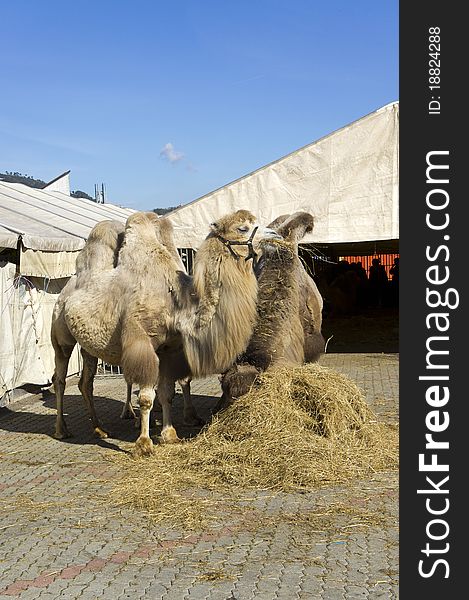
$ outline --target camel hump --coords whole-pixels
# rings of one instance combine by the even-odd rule
[[[126,222],[123,245],[119,255],[118,266],[130,273],[137,274],[152,273],[154,277],[160,275],[171,280],[177,271],[186,271],[173,241],[173,228],[171,222],[166,218],[161,218],[153,212],[136,212],[129,217]]]
[[[96,224],[91,230],[84,247],[78,256],[76,262],[76,269],[77,275],[90,271],[111,269],[116,266],[118,254],[123,242],[124,230],[124,226],[121,222],[113,220],[105,220]]]
[[[141,246],[146,243],[162,245],[170,251],[175,248],[173,238],[173,227],[168,218],[160,218],[155,212],[136,212],[129,217],[126,222],[125,228],[124,245],[137,245]]]
[[[159,237],[159,241],[163,244],[173,257],[178,265],[179,269],[185,273],[186,272],[186,268],[177,250],[173,237],[173,226],[169,218],[165,217],[159,217],[159,229],[158,233]]]
[[[126,221],[126,230],[138,230],[142,231],[146,230],[152,234],[158,241],[164,245],[167,243],[173,243],[173,227],[171,221],[165,217],[159,217],[156,213],[149,211],[148,212],[142,211],[131,214]]]
[[[287,241],[298,242],[308,233],[312,232],[314,227],[314,217],[310,213],[303,211],[299,211],[289,215],[281,215],[268,226],[276,231]]]
[[[127,218],[126,225],[126,229],[131,227],[146,226],[158,225],[159,220],[159,216],[155,213],[150,211],[139,211],[132,214]]]

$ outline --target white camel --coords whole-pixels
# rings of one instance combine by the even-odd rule
[[[246,347],[252,332],[256,314],[257,281],[252,268],[252,239],[256,229],[254,216],[249,211],[241,210],[223,217],[211,225],[211,231],[195,256],[193,279],[184,273],[171,236],[172,227],[168,219],[160,219],[153,213],[135,213],[127,220],[123,245],[120,250],[116,267],[91,273],[85,280],[59,297],[53,319],[52,336],[56,360],[54,383],[57,400],[56,437],[61,438],[68,435],[63,415],[63,397],[68,360],[76,342],[80,343],[84,360],[80,389],[88,404],[96,432],[103,431],[93,409],[92,386],[98,357],[110,364],[121,364],[127,384],[138,384],[141,422],[140,433],[133,450],[136,456],[149,455],[154,449],[149,433],[149,420],[157,386],[163,413],[162,442],[174,442],[179,440],[172,424],[170,407],[176,381],[189,377],[200,377],[225,371]],[[266,230],[265,235],[278,235]]]

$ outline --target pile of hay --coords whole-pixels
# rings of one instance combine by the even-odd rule
[[[113,498],[122,504],[145,509],[156,520],[192,526],[200,525],[214,499],[212,490],[233,497],[236,492],[247,488],[280,491],[308,490],[365,476],[377,471],[397,468],[398,442],[396,429],[378,422],[366,403],[361,391],[351,379],[330,369],[316,365],[306,365],[295,368],[281,368],[263,374],[249,392],[216,416],[197,437],[177,445],[158,446],[151,458],[138,461],[122,456],[117,459],[122,463],[123,473],[113,492]]]

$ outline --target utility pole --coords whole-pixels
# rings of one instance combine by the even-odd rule
[[[105,201],[105,187],[104,183],[101,183],[101,189],[99,189],[99,185],[95,183],[95,201],[98,203],[104,203]]]

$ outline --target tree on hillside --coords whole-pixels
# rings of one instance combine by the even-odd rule
[[[22,174],[18,172],[11,172],[7,171],[0,174],[0,179],[8,183],[20,183],[28,186],[34,188],[42,189],[47,183],[39,179],[36,179],[31,176]]]
[[[180,207],[182,205],[178,205],[178,206],[169,207],[165,208],[156,208],[152,211],[159,215],[164,215]]]

